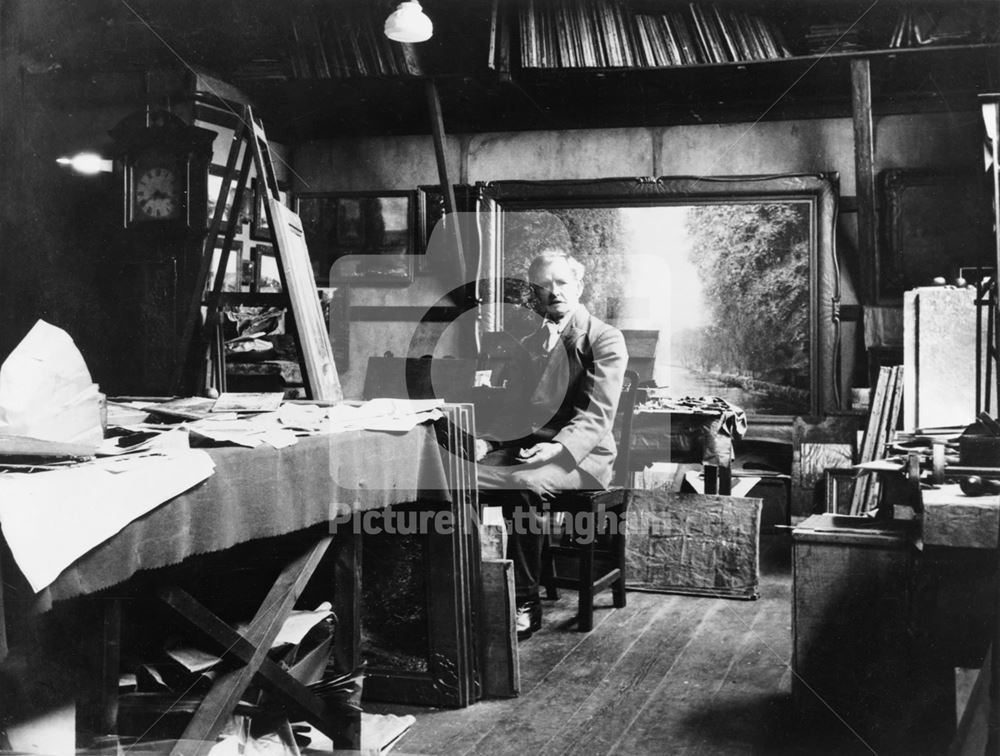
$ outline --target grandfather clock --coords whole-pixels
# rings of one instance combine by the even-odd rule
[[[120,374],[115,394],[167,395],[172,389],[183,319],[191,300],[207,224],[208,174],[216,132],[188,125],[174,114],[161,110],[148,110],[128,116],[108,132],[115,141],[115,170],[119,174],[121,227],[120,252],[114,264],[120,286],[118,309]]]

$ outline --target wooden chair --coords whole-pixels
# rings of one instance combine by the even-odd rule
[[[627,370],[618,409],[619,420],[618,449],[612,485],[609,489],[597,491],[568,491],[558,496],[551,504],[551,511],[573,518],[574,527],[556,544],[546,539],[542,582],[548,598],[558,598],[558,587],[566,587],[579,591],[578,630],[588,632],[593,628],[593,604],[595,595],[608,587],[612,589],[614,606],[620,608],[626,606],[625,575],[626,515],[631,493],[630,453],[633,418],[639,379],[635,371]],[[556,573],[556,557],[574,560],[578,566],[576,577],[562,577]],[[595,575],[595,567],[602,564],[608,568]]]

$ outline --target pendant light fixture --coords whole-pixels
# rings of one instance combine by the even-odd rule
[[[385,21],[384,30],[386,37],[397,42],[410,43],[422,42],[428,40],[433,34],[433,23],[423,11],[420,4],[417,0],[406,0],[398,5]]]

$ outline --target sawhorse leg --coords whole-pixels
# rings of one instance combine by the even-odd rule
[[[325,536],[285,568],[268,593],[246,632],[242,635],[201,605],[188,594],[180,589],[165,589],[160,595],[179,615],[207,636],[230,657],[242,665],[220,675],[197,709],[170,756],[204,756],[215,744],[216,739],[248,686],[256,679],[263,687],[280,697],[296,716],[300,716],[329,736],[339,738],[344,721],[304,686],[266,657],[283,624],[332,541],[332,536]]]

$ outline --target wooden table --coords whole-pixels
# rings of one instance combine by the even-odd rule
[[[633,421],[631,458],[632,468],[639,470],[654,462],[696,462],[702,464],[705,477],[705,493],[729,495],[732,489],[732,439],[722,431],[723,412],[637,408]]]
[[[453,455],[441,453],[441,428],[423,424],[404,434],[354,432],[306,438],[290,448],[220,448],[209,450],[217,469],[209,479],[138,519],[65,570],[54,583],[36,596],[36,609],[43,612],[55,602],[85,596],[106,604],[102,648],[104,674],[80,705],[95,731],[116,731],[119,648],[120,589],[103,591],[130,580],[150,579],[148,570],[178,564],[195,555],[221,551],[248,541],[321,529],[314,541],[284,567],[250,625],[242,635],[205,608],[195,597],[171,584],[166,570],[156,594],[236,665],[218,677],[192,718],[181,741],[199,744],[185,754],[207,752],[251,681],[279,697],[291,712],[337,740],[338,747],[359,747],[360,716],[346,717],[331,710],[267,658],[267,650],[311,575],[335,539],[332,531],[321,526],[338,518],[344,525],[360,512],[418,500],[453,507],[458,533],[466,535],[475,498],[468,496],[469,477]],[[360,530],[349,526],[337,534],[334,569],[334,610],[340,620],[333,656],[338,670],[351,671],[360,666]],[[462,414],[451,407],[447,415],[454,422]]]

